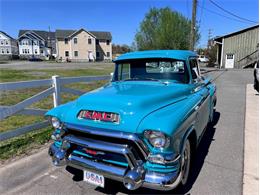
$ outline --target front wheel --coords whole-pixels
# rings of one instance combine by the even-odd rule
[[[191,153],[190,142],[187,138],[187,142],[186,140],[184,151],[182,155],[181,164],[181,170],[182,178],[181,182],[182,186],[185,186],[187,183],[190,169],[191,159]]]

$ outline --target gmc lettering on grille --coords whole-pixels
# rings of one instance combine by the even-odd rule
[[[83,110],[79,113],[78,117],[84,119],[92,120],[97,121],[110,122],[115,123],[119,123],[119,115],[115,113],[107,112],[94,111],[88,110]]]

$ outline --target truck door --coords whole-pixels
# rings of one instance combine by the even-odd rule
[[[194,86],[194,94],[196,94],[199,96],[199,100],[195,108],[197,112],[196,121],[196,125],[198,134],[200,137],[207,124],[209,119],[210,111],[210,94],[208,89],[203,81],[201,77],[200,72],[197,61],[198,60],[194,58],[191,58],[189,62],[190,66],[191,73]]]

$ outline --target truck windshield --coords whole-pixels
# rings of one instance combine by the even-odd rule
[[[134,81],[138,80],[153,81],[157,81],[161,80],[173,82],[188,83],[189,81],[189,76],[187,68],[185,64],[185,61],[172,59],[140,59],[142,60],[138,60],[122,61],[117,63],[116,66],[115,75],[114,73],[113,81]]]

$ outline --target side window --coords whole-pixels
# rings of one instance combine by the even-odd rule
[[[118,67],[118,80],[125,80],[130,78],[130,64],[120,64]]]
[[[200,77],[199,72],[199,68],[197,62],[197,60],[195,59],[190,59],[189,64],[190,62],[190,66],[192,77],[192,79],[198,79],[196,78]]]

